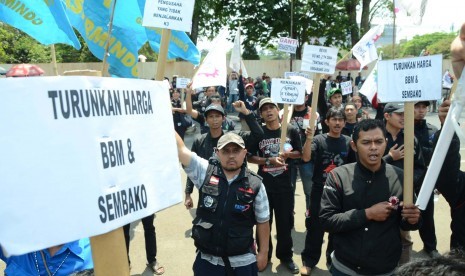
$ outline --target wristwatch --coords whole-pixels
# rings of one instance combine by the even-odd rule
[[[271,161],[267,156],[265,159],[265,165],[267,166],[271,165]]]

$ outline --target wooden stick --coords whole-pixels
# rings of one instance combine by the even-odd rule
[[[319,95],[320,79],[322,74],[321,73],[317,73],[314,77],[313,81],[313,85],[312,100],[311,113],[309,125],[313,130],[315,129],[316,121],[316,117],[318,102]],[[313,134],[309,140],[309,143],[312,143],[314,135],[314,132]]]
[[[113,4],[111,13],[110,18],[109,26],[107,34],[108,34],[108,37],[106,42],[104,54],[102,62],[102,72],[103,76],[108,76],[108,67],[107,60],[111,38],[112,29],[113,23],[114,14],[117,0],[113,0]]]
[[[414,180],[413,176],[414,166],[414,102],[406,102],[404,106],[404,183],[403,202],[409,204],[413,203],[413,184]]]
[[[456,90],[458,82],[458,80],[455,80],[453,83],[453,85],[450,91],[448,96],[444,99],[448,99],[448,100],[452,99],[452,97]]]
[[[171,30],[169,29],[162,29],[162,35],[160,45],[160,49],[157,62],[157,69],[155,77],[155,80],[159,81],[163,81],[164,77],[165,69],[167,58],[168,48],[171,35]]]
[[[289,113],[289,104],[284,104],[283,115],[283,117],[281,125],[281,133],[280,148],[280,152],[283,153],[284,153],[284,145],[286,141],[287,135],[287,129],[290,118]]]
[[[115,276],[129,276],[129,270],[128,257],[125,244],[125,240],[122,227],[119,228],[108,233],[92,237],[90,239],[92,250],[92,254],[94,265],[94,273],[98,276],[110,275]]]
[[[51,47],[51,51],[52,61],[53,71],[56,77],[57,76],[58,76],[57,62],[56,57],[56,52],[54,44],[52,44]]]

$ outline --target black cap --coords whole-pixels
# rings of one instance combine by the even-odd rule
[[[210,104],[205,110],[204,114],[205,114],[206,117],[208,115],[206,114],[210,111],[215,111],[220,112],[224,117],[225,113],[224,110],[220,105]]]
[[[389,103],[385,105],[384,109],[384,113],[393,113],[391,112],[398,113],[403,113],[404,111],[404,103],[402,102],[392,102],[394,103]]]
[[[420,102],[416,102],[415,105],[419,104],[423,104],[428,107],[430,104],[430,102],[428,101],[418,101]]]

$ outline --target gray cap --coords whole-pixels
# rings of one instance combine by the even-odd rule
[[[204,113],[206,117],[208,115],[206,114],[210,111],[215,111],[219,112],[224,116],[225,114],[224,109],[219,105],[211,104],[205,109]]]
[[[273,102],[271,98],[267,97],[266,97],[262,99],[259,104],[259,110],[261,111],[262,106],[266,104],[272,104],[276,106],[278,108],[279,108],[277,104]]]
[[[404,111],[404,103],[402,102],[392,102],[394,103],[389,103],[385,105],[384,109],[384,113],[403,113]]]
[[[235,143],[236,144],[242,148],[245,148],[245,144],[244,141],[241,136],[237,135],[237,134],[232,132],[228,132],[222,136],[221,137],[218,141],[217,146],[218,149],[220,149],[224,148],[227,144],[231,143]]]

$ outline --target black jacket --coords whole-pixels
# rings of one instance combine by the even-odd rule
[[[426,122],[426,120],[416,121],[415,123],[414,128],[415,137],[417,138],[422,150],[423,155],[426,165],[429,165],[433,152],[433,141],[434,135],[438,130],[436,127]]]
[[[360,274],[369,275],[387,273],[395,269],[400,258],[402,247],[401,243],[400,230],[414,230],[419,228],[419,224],[412,225],[402,219],[400,208],[392,213],[385,222],[368,221],[364,210],[378,203],[388,201],[393,195],[402,201],[403,170],[382,162],[381,169],[374,173],[357,163],[346,164],[331,171],[327,178],[321,203],[320,221],[324,230],[333,234],[334,253],[338,261]]]
[[[421,186],[422,182],[422,178],[426,170],[426,166],[425,161],[422,150],[417,138],[414,138],[414,184],[414,189],[418,192]],[[387,143],[385,154],[383,158],[387,163],[402,169],[404,168],[404,159],[400,159],[395,161],[393,159],[389,154],[390,147],[391,149],[396,143],[399,147],[404,144],[404,133],[402,129],[398,134],[394,142],[392,135],[388,132],[386,133]]]

